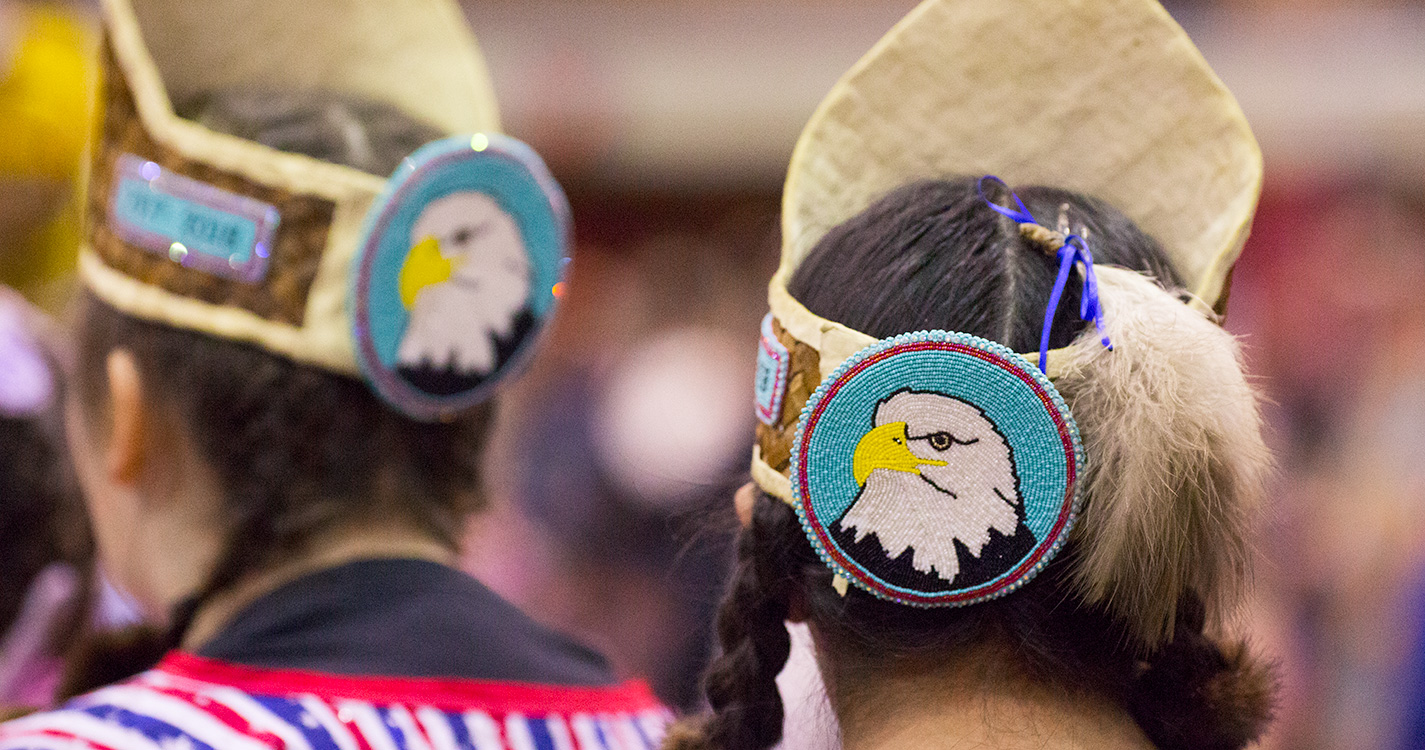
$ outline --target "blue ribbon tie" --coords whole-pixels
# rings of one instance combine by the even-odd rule
[[[1056,281],[1047,304],[1042,328],[1038,364],[1041,371],[1047,375],[1047,359],[1052,324],[1072,270],[1077,263],[1082,263],[1083,286],[1081,294],[1080,318],[1095,325],[1102,334],[1101,343],[1111,351],[1113,347],[1106,332],[1092,255],[1086,241],[1078,235],[1069,234],[1056,253],[1059,263]],[[1020,224],[1039,224],[1019,197],[998,177],[986,174],[976,184],[980,196],[990,208]],[[985,181],[993,181],[1003,186],[1013,200],[1016,208],[1008,208],[997,204],[985,194]]]

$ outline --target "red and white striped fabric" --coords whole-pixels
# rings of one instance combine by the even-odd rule
[[[0,750],[655,750],[672,718],[643,683],[633,682],[611,687],[568,687],[468,680],[342,676],[300,671],[252,668],[175,652],[153,669],[124,682],[78,698],[58,709],[0,724]]]

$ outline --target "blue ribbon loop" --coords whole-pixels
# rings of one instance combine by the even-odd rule
[[[1082,263],[1083,286],[1079,313],[1082,320],[1093,323],[1102,334],[1101,343],[1111,351],[1113,347],[1106,332],[1092,255],[1086,241],[1078,235],[1068,234],[1064,243],[1056,252],[1059,263],[1058,274],[1046,308],[1041,336],[1038,363],[1039,369],[1047,375],[1047,358],[1052,324],[1072,270],[1077,263]],[[992,175],[985,175],[978,180],[977,187],[980,196],[990,208],[1020,224],[1039,224],[1022,201],[1002,179]],[[997,204],[986,195],[985,182],[991,180],[1000,184],[1008,193],[1017,208],[1009,208]]]

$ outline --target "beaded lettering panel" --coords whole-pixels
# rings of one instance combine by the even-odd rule
[[[108,218],[111,229],[129,244],[163,255],[183,266],[250,283],[260,282],[266,273],[274,235],[280,222],[280,214],[274,206],[185,177],[132,154],[121,154],[115,163],[118,174],[110,201]]]

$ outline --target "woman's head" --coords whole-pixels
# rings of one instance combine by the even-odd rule
[[[105,5],[100,118],[87,177],[86,238],[80,250],[80,388],[67,410],[103,556],[116,578],[159,614],[173,607],[170,641],[199,642],[252,597],[292,576],[359,557],[404,556],[450,562],[465,519],[478,502],[477,469],[498,383],[527,359],[550,313],[570,238],[567,204],[535,152],[501,132],[481,53],[446,1],[411,4],[319,2],[273,4],[274,21],[256,45],[239,39],[245,9],[218,4],[194,15],[170,0],[116,0]],[[529,263],[504,274],[530,281],[524,305],[497,318],[461,268],[485,240],[527,251]],[[431,205],[451,196],[483,196],[498,204],[491,212],[423,220]],[[490,214],[515,221],[524,234],[479,232]],[[393,29],[420,44],[386,44]]]
[[[102,557],[111,574],[160,615],[178,599],[198,600],[229,586],[243,576],[308,553],[315,541],[348,529],[402,530],[454,550],[470,513],[480,505],[479,464],[493,406],[487,402],[455,418],[437,422],[418,422],[385,403],[363,381],[249,344],[146,320],[124,313],[86,291],[76,314],[78,377],[69,420]],[[192,119],[268,145],[375,171],[389,171],[416,146],[439,136],[438,131],[389,106],[320,91],[303,95],[235,90],[193,101],[183,112]],[[176,533],[192,540],[191,545],[170,544]]]
[[[1113,609],[1082,594],[1073,565],[1084,553],[1073,539],[1035,579],[1002,598],[958,608],[919,609],[879,599],[854,586],[838,594],[832,574],[811,547],[795,511],[782,500],[757,491],[744,496],[746,527],[740,540],[738,569],[718,625],[725,652],[708,675],[707,691],[715,712],[701,736],[722,749],[770,747],[781,731],[781,710],[773,679],[788,655],[783,619],[806,619],[811,626],[834,704],[845,722],[909,697],[886,692],[910,670],[945,671],[987,660],[1005,682],[1023,681],[1109,701],[1134,715],[1145,732],[1162,746],[1231,746],[1256,732],[1265,704],[1213,705],[1201,688],[1214,680],[1234,688],[1239,666],[1203,636],[1204,610],[1194,593],[1185,594],[1175,605],[1169,647],[1147,636]],[[815,314],[878,338],[931,328],[968,333],[1023,351],[1036,350],[1057,265],[1054,257],[987,206],[970,178],[915,183],[893,192],[823,237],[787,283],[792,296]],[[1181,284],[1158,245],[1110,206],[1087,196],[1044,187],[1019,190],[1030,211],[1046,223],[1088,238],[1098,265],[1116,265],[1151,276],[1169,290]],[[1068,346],[1086,327],[1078,314],[1079,290],[1071,283],[1050,328],[1050,347]],[[1200,669],[1191,675],[1157,667],[1185,654]],[[1187,726],[1197,734],[1174,737]]]

